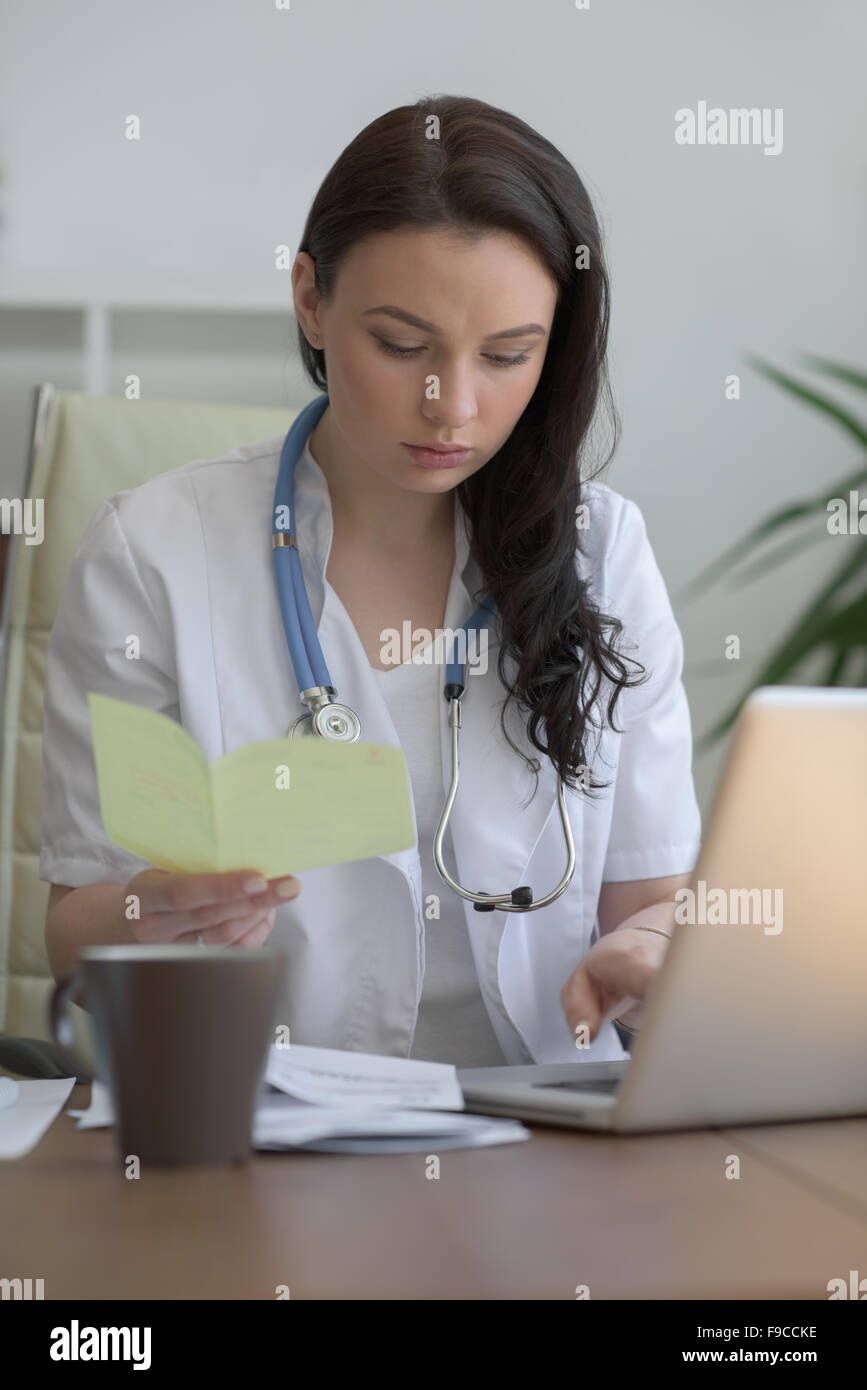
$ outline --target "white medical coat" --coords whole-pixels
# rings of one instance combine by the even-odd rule
[[[250,742],[284,736],[302,707],[285,638],[274,577],[271,542],[273,497],[283,435],[161,474],[100,504],[71,564],[47,653],[43,730],[43,835],[38,877],[57,884],[125,883],[148,863],[108,841],[101,819],[86,695],[93,690],[163,712],[182,723],[211,761]],[[622,693],[616,710],[620,732],[605,730],[592,769],[610,788],[595,799],[565,791],[577,854],[573,880],[557,901],[533,913],[478,912],[461,899],[483,999],[504,1054],[511,1063],[575,1061],[578,1056],[560,1004],[560,990],[595,940],[601,883],[679,874],[693,869],[700,845],[700,820],[691,772],[691,726],[682,680],[683,642],[637,506],[603,484],[584,487],[592,520],[576,560],[603,612],[621,618],[631,650],[651,673],[645,685]],[[298,1043],[407,1056],[411,1046],[424,972],[424,909],[417,844],[405,850],[299,873],[301,894],[277,910],[271,941],[286,954],[279,1019]],[[506,714],[511,737],[541,765],[537,779],[501,736],[498,713],[506,694],[497,677],[498,644],[491,629],[487,674],[468,673],[462,714],[460,787],[450,820],[460,883],[476,891],[501,893],[526,882],[539,898],[561,880],[566,858],[553,767],[529,742],[513,703]],[[305,450],[295,474],[298,545],[314,621],[338,697],[358,712],[365,742],[400,743],[355,627],[325,576],[332,537],[331,505],[325,476]],[[472,592],[482,581],[469,550],[466,518],[455,505],[456,569],[445,626],[460,627],[475,608]],[[612,1024],[606,1024],[581,1059],[613,1059],[626,1055]],[[445,700],[440,730],[444,796],[452,773]],[[141,638],[140,660],[125,656],[129,635]]]

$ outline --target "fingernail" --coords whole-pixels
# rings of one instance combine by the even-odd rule
[[[276,891],[278,896],[282,898],[289,898],[295,896],[297,889],[297,883],[294,878],[290,877],[279,880],[276,886]]]
[[[247,878],[243,883],[243,891],[249,894],[255,894],[260,893],[266,890],[268,885],[266,879],[261,876]]]

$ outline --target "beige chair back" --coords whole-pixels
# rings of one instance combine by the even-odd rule
[[[18,534],[8,543],[3,602],[2,726],[0,730],[0,1031],[8,1036],[48,1039],[47,1005],[53,983],[44,946],[44,920],[50,886],[37,878],[41,839],[41,779],[42,703],[47,645],[72,557],[93,514],[104,499],[119,490],[134,488],[157,474],[195,460],[215,457],[235,446],[255,443],[287,430],[298,409],[167,401],[129,401],[116,397],[94,397],[44,386],[37,391],[26,497],[43,500],[44,540],[28,546]],[[77,1032],[77,1051],[93,1066],[85,1012],[72,1006]]]

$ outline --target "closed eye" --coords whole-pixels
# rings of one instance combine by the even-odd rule
[[[382,350],[390,355],[406,359],[415,357],[426,349],[422,346],[411,348],[401,348],[381,338],[377,335],[372,335]],[[526,351],[514,357],[499,356],[495,354],[483,354],[492,364],[498,367],[507,367],[528,362],[531,355]]]

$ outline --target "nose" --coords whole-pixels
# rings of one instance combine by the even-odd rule
[[[478,409],[470,367],[457,365],[448,369],[428,376],[425,381],[421,406],[423,416],[434,427],[460,431],[471,421],[477,417]],[[436,387],[437,395],[430,398],[431,376]]]

